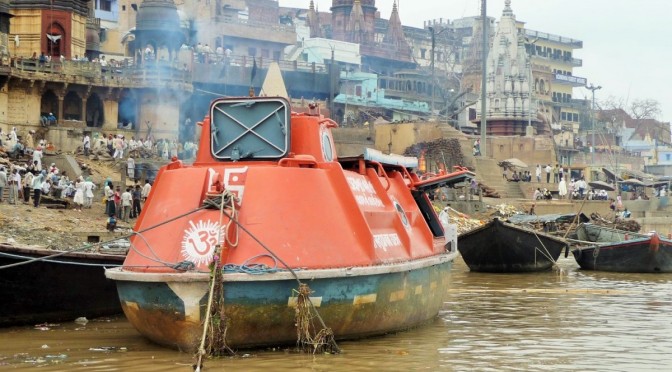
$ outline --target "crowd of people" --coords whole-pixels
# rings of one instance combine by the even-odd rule
[[[92,152],[98,154],[102,152],[107,152],[116,162],[127,158],[129,165],[129,172],[131,172],[135,166],[134,158],[144,158],[159,157],[165,160],[175,159],[191,159],[195,157],[199,146],[193,141],[178,142],[175,138],[171,140],[165,139],[154,140],[152,135],[142,138],[136,139],[133,135],[129,140],[124,134],[102,134],[94,133],[92,138],[87,134],[83,137],[81,145],[84,155],[87,156]]]
[[[148,179],[142,186],[131,154],[140,147],[147,146],[147,151],[156,153],[170,149],[168,155],[177,156],[189,152],[189,156],[195,156],[195,146],[186,145],[186,150],[174,141],[159,140],[156,145],[149,140],[141,141],[133,139],[127,141],[120,135],[101,138],[94,136],[95,140],[91,140],[90,135],[85,135],[82,141],[82,151],[85,156],[90,155],[93,148],[111,153],[116,160],[127,156],[129,178],[136,181],[133,187],[126,187],[124,192],[120,184],[115,187],[109,178],[101,185],[96,185],[91,176],[80,176],[72,178],[53,163],[48,166],[43,165],[44,151],[47,145],[46,141],[42,140],[35,144],[34,136],[35,132],[31,130],[23,136],[18,135],[15,127],[8,133],[3,133],[0,129],[0,146],[10,157],[9,165],[0,165],[0,203],[8,203],[14,205],[31,205],[35,208],[41,207],[46,196],[52,198],[51,202],[67,202],[72,205],[72,210],[80,213],[84,209],[94,208],[96,195],[103,199],[105,207],[105,215],[116,221],[107,228],[114,230],[117,219],[128,223],[139,215],[143,204],[151,190],[151,183]],[[8,197],[4,198],[6,188]]]

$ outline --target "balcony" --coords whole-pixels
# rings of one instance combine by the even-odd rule
[[[545,60],[557,62],[562,62],[572,66],[573,67],[582,67],[582,60],[580,59],[571,57],[555,56],[551,53],[539,53],[533,50],[533,57]]]
[[[552,98],[553,106],[572,109],[581,110],[587,110],[589,107],[589,101],[581,99],[571,99],[567,101],[563,101],[556,98]]]
[[[570,46],[577,49],[583,48],[583,41],[556,35],[542,32],[526,29],[525,30],[525,34],[528,38],[533,39],[537,38],[548,41]]]
[[[27,59],[17,59],[12,61],[9,75],[21,79],[33,81],[43,81],[111,87],[118,87],[137,88],[162,86],[189,91],[193,90],[191,72],[178,69],[168,64],[154,63],[142,66],[110,66],[102,67],[99,63],[79,61],[72,61],[41,63],[35,60]]]

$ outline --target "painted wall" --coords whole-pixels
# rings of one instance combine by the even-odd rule
[[[9,49],[10,53],[14,56],[30,57],[34,52],[39,55],[41,48],[41,10],[37,9],[16,9],[12,11],[14,16],[10,23],[10,38],[12,41],[17,34],[19,37],[19,46],[12,42]]]

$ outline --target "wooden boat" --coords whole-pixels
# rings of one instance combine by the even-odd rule
[[[121,268],[108,270],[106,276],[117,281],[119,296],[126,316],[138,331],[156,343],[187,351],[199,348],[210,290],[211,268],[222,269],[222,313],[229,320],[225,343],[233,348],[297,344],[297,281],[310,285],[310,301],[337,339],[377,335],[412,327],[435,317],[441,308],[456,250],[447,240],[426,191],[463,182],[474,176],[466,169],[422,180],[408,169],[418,166],[415,158],[392,156],[373,151],[351,158],[337,158],[330,128],[337,125],[317,112],[293,114],[287,101],[279,97],[219,99],[211,104],[209,116],[203,121],[199,152],[193,165],[187,166],[176,160],[162,168],[134,229],[143,233],[131,240],[133,246]],[[264,264],[253,276],[245,269],[249,263]],[[229,200],[220,212],[222,197]]]
[[[566,241],[557,237],[509,223],[496,218],[484,225],[462,234],[458,238],[458,249],[471,271],[503,273],[544,271],[550,269],[557,260],[564,248],[566,257],[568,246]]]
[[[636,233],[590,224],[582,224],[577,227],[574,237],[574,242],[584,245],[571,250],[581,269],[617,272],[648,273],[672,273],[672,240],[660,236],[656,233],[644,234]]]
[[[114,281],[106,279],[104,272],[106,267],[121,266],[125,255],[58,251],[36,248],[17,247],[12,245],[0,244],[0,295],[4,300],[0,310],[0,326],[9,326],[74,320],[79,317],[90,318],[118,314],[122,312]],[[5,266],[27,263],[19,266]]]

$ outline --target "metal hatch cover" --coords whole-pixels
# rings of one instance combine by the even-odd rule
[[[280,97],[253,97],[251,98],[227,98],[214,101],[211,105],[210,115],[211,121],[211,152],[215,159],[237,161],[241,160],[280,159],[289,153],[290,119],[291,112],[288,101]]]

